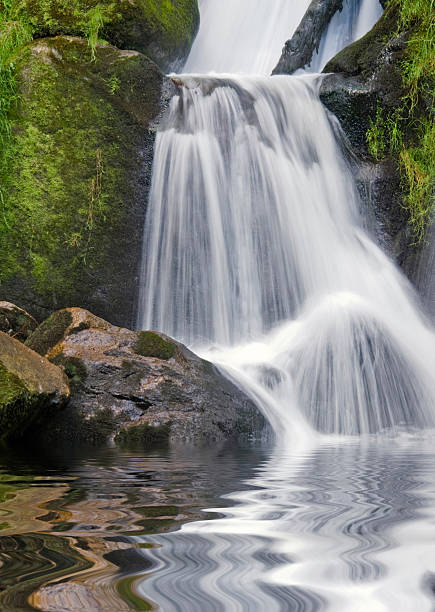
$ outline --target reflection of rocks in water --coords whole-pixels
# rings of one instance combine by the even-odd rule
[[[153,547],[146,536],[177,530],[185,522],[208,518],[201,508],[222,503],[216,497],[234,488],[244,488],[240,483],[260,459],[256,450],[218,447],[211,449],[178,448],[149,451],[150,456],[144,456],[144,451],[120,450],[116,448],[90,449],[52,449],[51,454],[45,449],[8,450],[0,461],[0,610],[19,612],[36,609],[47,612],[112,611],[126,612],[139,609],[151,609],[136,588],[150,569],[150,563],[141,549]],[[141,536],[141,541],[134,540],[129,536]]]
[[[23,612],[31,609],[27,601],[32,592],[47,581],[62,578],[69,574],[83,571],[93,565],[71,543],[67,538],[59,538],[45,534],[38,535],[32,534],[14,536],[0,537],[0,559],[2,563],[0,583],[0,609]]]

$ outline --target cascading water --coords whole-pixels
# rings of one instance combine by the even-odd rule
[[[361,3],[360,0],[347,0],[343,5],[343,9],[335,14],[323,35],[318,49],[314,55],[309,65],[305,70],[311,72],[321,72],[331,58],[335,55],[344,47],[361,38],[364,34],[370,30],[382,14],[382,8],[377,0],[371,0]]]
[[[139,327],[159,329],[185,342],[217,364],[255,399],[276,431],[278,444],[243,491],[229,495],[229,509],[216,509],[219,519],[192,522],[177,532],[152,536],[152,569],[137,590],[167,612],[281,612],[285,610],[347,612],[432,612],[435,557],[433,538],[435,452],[430,434],[418,430],[435,425],[434,334],[420,312],[413,292],[403,276],[362,229],[355,185],[337,140],[338,128],[318,99],[319,75],[265,77],[279,57],[280,47],[297,26],[305,5],[287,0],[201,0],[202,26],[186,68],[187,72],[226,70],[240,74],[175,75],[180,88],[157,139],[150,203],[146,220]],[[334,30],[334,21],[327,34],[343,47],[343,29]],[[399,435],[333,436],[324,434],[366,434],[386,430]],[[373,0],[360,0],[360,15],[373,6]],[[296,15],[285,33],[282,23],[294,9]],[[249,69],[258,76],[240,76]]]
[[[188,72],[208,73],[213,72],[220,73],[224,72],[258,74],[270,74],[280,54],[284,42],[295,30],[309,5],[310,0],[224,0],[215,1],[199,0],[201,16],[201,26],[184,69]]]
[[[172,100],[165,127],[158,137],[150,203],[146,223],[140,327],[158,329],[180,339],[228,370],[260,403],[277,430],[287,438],[301,412],[311,428],[326,433],[355,434],[377,432],[387,428],[432,426],[435,422],[434,410],[435,394],[432,365],[435,354],[435,337],[417,310],[410,287],[395,267],[360,228],[358,199],[350,172],[340,151],[327,115],[317,96],[318,76],[264,77],[179,75],[180,94]],[[187,65],[195,65],[197,48]]]

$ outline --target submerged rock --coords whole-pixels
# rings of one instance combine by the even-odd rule
[[[183,345],[157,332],[136,332],[114,326],[83,309],[71,308],[55,313],[34,332],[26,344],[47,356],[53,363],[63,366],[70,379],[72,396],[67,410],[50,421],[49,431],[41,432],[47,438],[67,437],[74,440],[101,442],[116,435],[119,442],[130,441],[143,442],[177,440],[196,442],[227,439],[254,433],[263,427],[264,421],[256,407],[236,386],[219,373],[216,367],[195,355]]]
[[[0,439],[17,438],[23,436],[29,428],[34,426],[44,418],[54,415],[65,403],[70,394],[67,378],[61,369],[48,361],[5,333],[0,332]]]
[[[9,302],[4,301],[0,301],[0,331],[1,331],[21,341],[25,341],[30,334],[37,328],[38,324],[34,318],[31,315],[21,308]]]
[[[273,74],[290,74],[303,67],[310,64],[314,53],[319,47],[322,36],[335,13],[343,8],[343,0],[312,0],[300,24],[291,39],[286,42],[280,59],[277,65],[273,71]]]
[[[10,4],[17,12],[19,17],[31,24],[38,38],[57,35],[95,36],[102,38],[121,49],[132,49],[140,52],[151,58],[165,71],[174,70],[182,66],[187,56],[199,25],[199,12],[196,0],[137,0],[133,1],[117,0],[52,0],[48,2],[35,2],[35,0],[12,0]]]
[[[131,325],[135,318],[134,308],[142,244],[142,229],[151,174],[154,140],[152,122],[162,109],[162,91],[171,84],[151,60],[136,51],[122,51],[110,45],[97,44],[93,60],[86,39],[60,36],[34,41],[19,50],[14,59],[20,93],[9,151],[10,158],[7,176],[2,175],[3,208],[0,223],[0,290],[3,297],[29,308],[41,321],[57,308],[79,303],[123,325]]]

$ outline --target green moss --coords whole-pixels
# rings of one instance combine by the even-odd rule
[[[30,23],[37,37],[67,34],[87,37],[93,58],[97,44],[103,39],[121,48],[137,50],[151,57],[165,69],[169,68],[171,62],[186,55],[190,47],[197,29],[199,18],[197,0],[137,0],[133,3],[115,0],[10,0],[11,9],[15,17]]]
[[[136,593],[133,589],[134,583],[138,580],[138,576],[128,576],[123,578],[118,582],[116,587],[119,595],[129,606],[131,609],[139,611],[149,611],[154,609],[153,605],[140,597]]]
[[[35,408],[38,401],[27,389],[20,379],[7,371],[0,361],[0,441],[12,436],[23,427],[23,423],[32,421]]]
[[[116,429],[117,425],[116,417],[110,409],[102,409],[95,412],[95,414],[85,421],[81,422],[80,439],[92,444],[100,444],[106,442],[109,437],[113,434]]]
[[[2,407],[20,400],[26,396],[27,396],[27,389],[17,377],[7,372],[3,365],[0,362],[0,407]]]
[[[30,348],[41,355],[45,355],[63,338],[68,327],[72,324],[73,320],[71,313],[65,310],[61,310],[54,313],[35,330],[26,341],[25,344]]]
[[[405,36],[407,40],[404,58],[401,63],[401,95],[397,103],[392,107],[384,108],[378,103],[376,117],[370,120],[370,126],[367,132],[367,144],[370,153],[377,161],[391,155],[400,167],[405,202],[416,243],[420,243],[424,239],[428,223],[434,210],[435,164],[435,131],[433,119],[435,88],[435,21],[434,0],[392,0],[388,10],[396,15],[396,26],[393,32],[394,37]]]
[[[62,353],[61,353],[51,360],[53,364],[63,367],[70,382],[70,387],[73,392],[86,380],[88,373],[85,363],[81,359],[73,357],[67,357]]]
[[[68,333],[68,335],[74,335],[86,330],[90,329],[91,326],[89,322],[81,322],[76,326],[71,328],[71,329]]]
[[[156,426],[145,424],[135,426],[125,427],[120,430],[115,441],[121,445],[143,445],[147,446],[160,443],[167,442],[170,434],[170,425],[168,424]]]
[[[136,353],[146,357],[153,357],[164,360],[167,360],[173,357],[175,353],[175,345],[163,339],[162,337],[152,331],[138,332],[138,339],[133,348]]]
[[[122,286],[128,255],[127,243],[140,231],[131,210],[136,198],[136,185],[143,163],[137,153],[143,143],[145,121],[154,115],[159,105],[161,74],[145,57],[134,55],[122,56],[112,47],[98,47],[96,61],[92,62],[88,46],[80,39],[56,39],[38,44],[37,52],[30,46],[20,51],[15,64],[21,79],[21,96],[25,101],[16,110],[8,164],[4,165],[0,176],[3,192],[0,211],[0,286],[8,282],[16,287],[15,278],[25,279],[38,298],[33,301],[62,306],[78,303],[99,310],[89,299],[98,294],[98,281],[106,288],[113,285],[126,299]],[[115,78],[122,96],[106,85]],[[76,296],[87,295],[87,300]]]

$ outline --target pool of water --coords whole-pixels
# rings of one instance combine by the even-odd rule
[[[160,610],[168,612],[328,610],[339,611],[433,611],[435,604],[435,455],[432,432],[394,438],[326,439],[316,445],[281,449],[269,445],[227,446],[216,448],[157,448],[153,450],[107,448],[42,451],[38,449],[3,450],[0,456],[0,609],[6,611],[39,610],[61,612],[77,610],[98,611]]]

